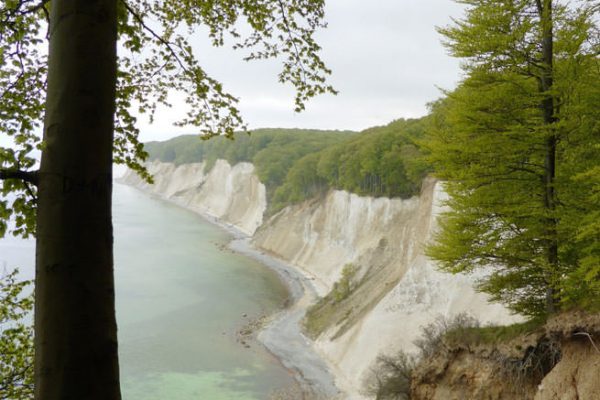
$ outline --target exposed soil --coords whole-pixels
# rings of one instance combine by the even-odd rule
[[[433,356],[419,363],[413,372],[411,388],[411,399],[424,400],[482,399],[495,400],[531,399],[536,400],[589,400],[600,399],[600,339],[600,314],[588,314],[580,312],[570,312],[552,318],[542,328],[501,343],[470,345],[466,343],[447,343]]]

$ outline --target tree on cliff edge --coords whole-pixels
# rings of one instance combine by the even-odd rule
[[[296,110],[302,110],[306,100],[318,94],[335,91],[324,82],[329,72],[318,55],[320,49],[313,39],[314,30],[323,27],[323,0],[198,1],[104,0],[4,0],[0,6],[0,132],[12,140],[11,146],[0,148],[0,178],[3,182],[2,194],[13,193],[16,199],[0,201],[0,235],[5,234],[7,218],[15,218],[15,234],[36,235],[35,324],[35,398],[39,400],[78,399],[120,399],[114,298],[111,205],[113,161],[123,163],[148,176],[139,162],[146,156],[137,138],[132,106],[153,116],[157,104],[168,104],[168,95],[173,89],[185,93],[189,111],[180,124],[197,126],[207,135],[230,134],[244,124],[236,107],[237,99],[228,93],[198,65],[192,47],[182,33],[190,33],[198,26],[207,27],[213,46],[224,45],[224,36],[231,36],[239,49],[248,49],[247,59],[284,58],[279,80],[296,87]],[[30,153],[35,147],[42,151],[40,170],[34,170],[36,163]],[[43,141],[34,135],[44,114]],[[44,33],[49,40],[48,56],[41,50]],[[239,21],[249,34],[244,36],[235,29]]]
[[[492,274],[480,282],[480,289],[518,312],[528,315],[542,315],[555,312],[562,303],[581,303],[582,297],[598,298],[599,257],[590,257],[586,267],[583,263],[585,254],[599,250],[592,245],[600,239],[598,224],[583,238],[582,224],[598,204],[598,187],[591,175],[597,176],[600,159],[599,111],[600,97],[600,41],[597,5],[590,1],[568,2],[545,0],[460,0],[467,5],[466,16],[451,26],[440,30],[452,55],[462,58],[465,77],[457,89],[433,106],[435,124],[429,144],[438,176],[448,180],[449,210],[442,221],[437,243],[429,248],[430,255],[440,261],[442,268],[452,272],[467,272],[479,267],[489,268]],[[576,274],[582,279],[574,283]]]

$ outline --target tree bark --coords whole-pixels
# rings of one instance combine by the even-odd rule
[[[44,127],[44,143],[39,179],[37,227],[35,305],[35,400],[49,400],[120,399],[117,339],[114,298],[111,207],[113,122],[115,106],[116,62],[116,0],[52,0],[47,100]]]

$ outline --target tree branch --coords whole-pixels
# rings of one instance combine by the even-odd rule
[[[11,6],[4,8],[0,10],[0,15],[4,16],[2,22],[10,25],[14,25],[14,22],[11,22],[11,18],[17,17],[21,17],[28,14],[34,13],[45,8],[46,4],[51,0],[42,0],[38,3],[26,8],[27,3],[31,3],[31,1],[25,0],[21,0]]]
[[[41,9],[44,9],[44,11],[48,11],[45,8],[46,4],[49,3],[50,0],[42,0],[41,2],[36,5],[29,8],[24,12],[26,13],[30,13],[35,12]]]
[[[0,169],[0,180],[11,179],[17,179],[38,186],[39,175],[38,171],[30,171],[14,170]]]
[[[143,17],[132,8],[125,0],[121,0],[121,2],[127,10],[142,27],[148,32],[157,40],[165,46],[169,52],[175,59],[179,65],[185,72],[189,72],[189,69],[180,58],[177,53],[173,48],[173,44],[165,39],[148,26],[144,21]]]

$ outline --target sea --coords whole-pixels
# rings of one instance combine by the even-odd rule
[[[124,400],[234,400],[262,400],[296,387],[295,381],[287,370],[257,342],[240,333],[281,310],[288,297],[286,288],[275,273],[256,261],[228,250],[227,244],[231,239],[230,234],[194,213],[143,193],[134,188],[116,183],[114,187],[113,204],[116,297],[122,394]],[[33,278],[34,264],[34,241],[8,237],[0,240],[0,269],[20,268],[22,278]]]

